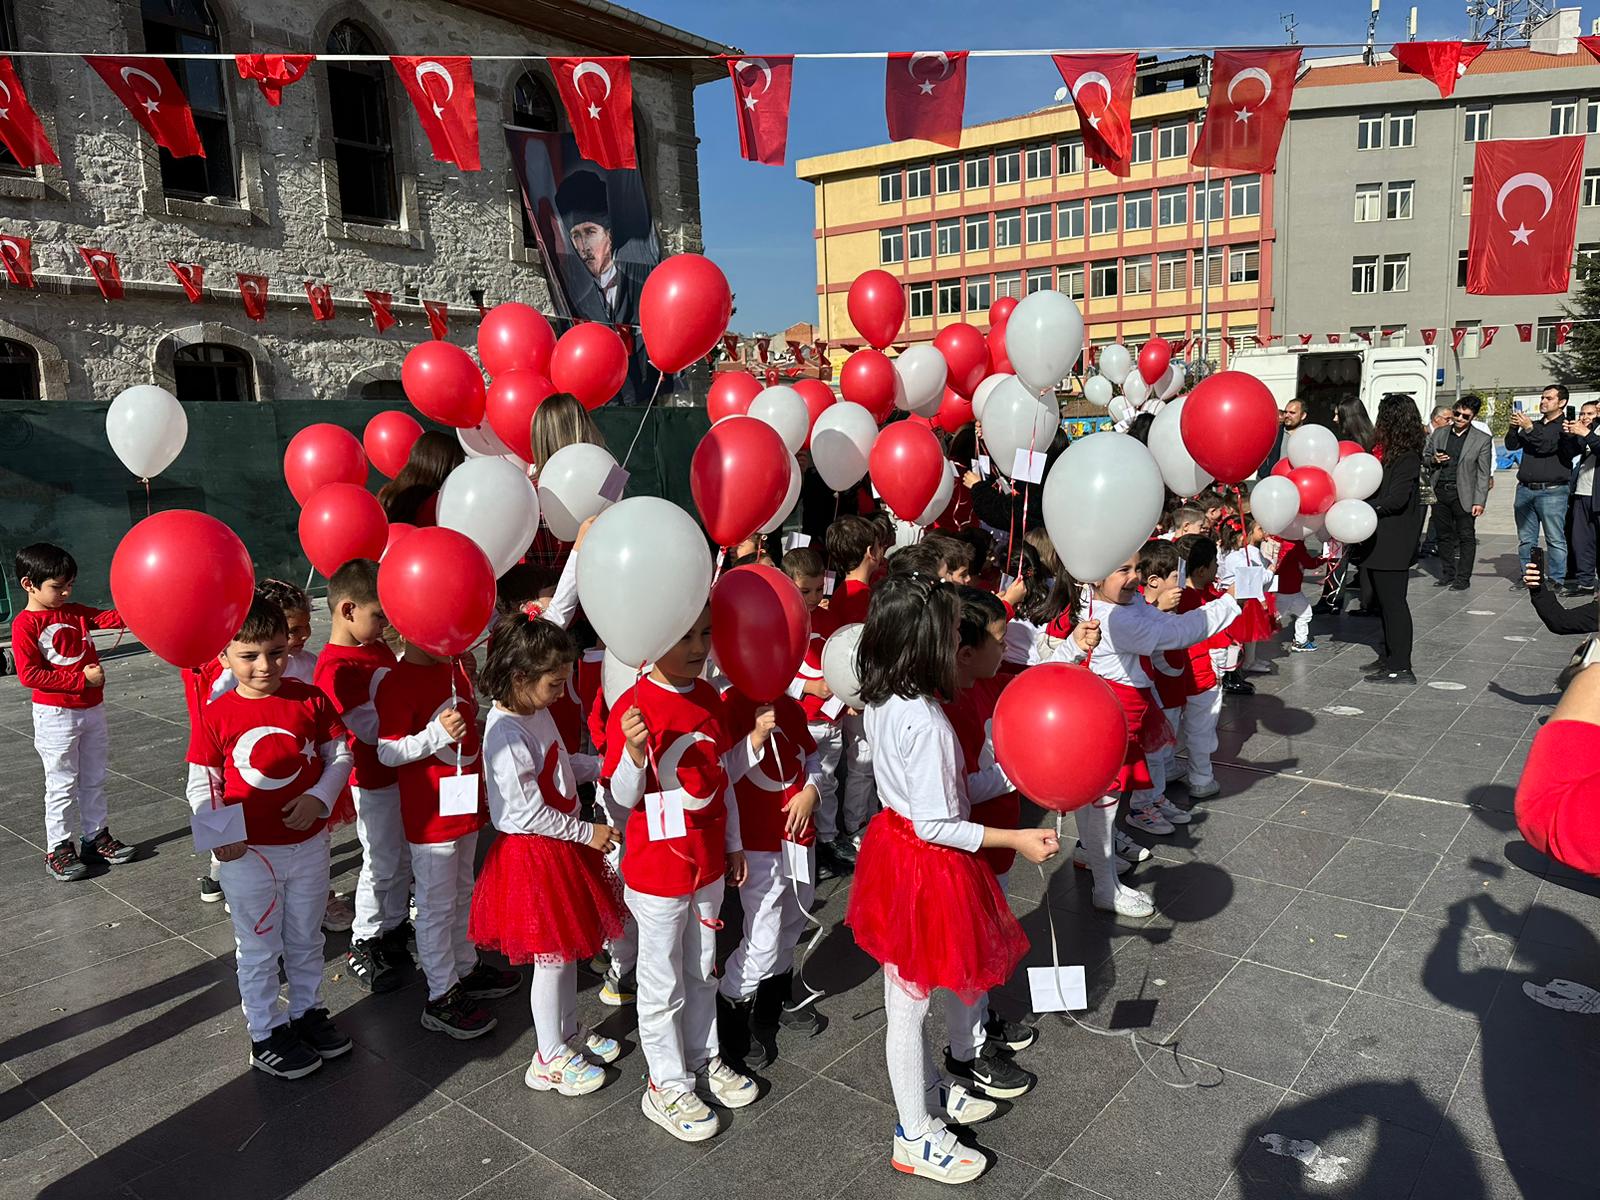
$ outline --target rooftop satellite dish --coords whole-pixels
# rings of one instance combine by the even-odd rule
[[[1064,85],[1057,88],[1054,94],[1054,98],[1055,102],[1060,103],[1065,102],[1068,98],[1070,94],[1069,89]]]

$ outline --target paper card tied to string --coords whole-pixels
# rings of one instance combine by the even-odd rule
[[[1243,565],[1236,568],[1234,580],[1235,596],[1238,601],[1257,600],[1264,600],[1265,596],[1263,569],[1250,565]]]
[[[474,815],[479,810],[479,776],[475,774],[444,775],[440,780],[439,793],[440,813],[441,817]]]
[[[614,503],[620,502],[623,497],[625,488],[630,478],[630,473],[619,465],[613,467],[599,489],[599,495],[608,501]]]
[[[990,475],[992,470],[989,456],[985,454],[980,454],[973,457],[972,464],[973,470],[982,479],[987,479]]]
[[[647,834],[652,841],[672,840],[686,837],[687,832],[685,812],[681,795],[674,793],[651,792],[644,795]]]
[[[825,596],[831,596],[835,591],[837,580],[836,573],[832,571],[826,571],[824,577],[824,582]]]
[[[807,534],[796,531],[785,536],[782,543],[782,548],[785,553],[801,548],[809,547],[812,543],[811,537]]]
[[[1015,458],[1012,473],[1013,482],[1042,483],[1046,456],[1043,451],[1031,451],[1019,448],[1015,453]]]
[[[998,592],[1002,594],[1008,590],[1015,581],[1016,577],[1008,574],[1001,574],[999,582]]]
[[[224,805],[212,808],[203,808],[192,814],[191,826],[196,852],[207,853],[219,847],[247,841],[243,805]]]
[[[1187,588],[1188,584],[1186,561],[1180,556],[1178,570],[1178,586],[1180,590]]]
[[[1028,974],[1030,993],[1030,1008],[1037,1013],[1083,1010],[1088,1008],[1084,966],[1053,967],[1029,967]]]
[[[833,695],[821,707],[821,714],[830,719],[837,718],[845,707],[843,700],[839,696]]]
[[[803,884],[813,883],[812,871],[811,846],[784,839],[781,844],[783,848],[783,870],[784,878]]]

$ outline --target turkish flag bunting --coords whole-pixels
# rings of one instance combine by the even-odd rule
[[[725,333],[720,340],[727,359],[733,360],[738,358],[739,340],[737,334]]]
[[[412,101],[436,161],[454,163],[463,170],[479,170],[478,124],[471,59],[465,56],[442,56],[434,58],[410,56],[391,56],[391,61]]]
[[[1532,323],[1517,323],[1516,326],[1518,333],[1519,339],[1522,343],[1526,343],[1532,340],[1533,327]]]
[[[1559,321],[1555,328],[1555,347],[1559,349],[1567,343],[1574,323],[1570,321]]]
[[[608,170],[636,168],[635,140],[633,122],[633,95],[630,59],[626,57],[554,58],[548,59],[580,153],[583,157]]]
[[[333,319],[335,315],[335,305],[329,289],[326,283],[306,279],[304,286],[311,307],[314,320],[319,322]]]
[[[0,140],[22,167],[31,168],[41,164],[59,165],[59,159],[49,142],[39,118],[29,103],[10,57],[0,57],[0,121]]]
[[[121,300],[125,294],[116,255],[101,249],[78,246],[77,249],[91,272],[103,297],[108,300]]]
[[[1423,328],[1420,332],[1425,344],[1430,346],[1435,344],[1438,332],[1437,328]]]
[[[174,260],[167,260],[167,265],[178,280],[191,304],[201,302],[203,294],[204,265],[181,263]]]
[[[307,54],[242,54],[234,56],[240,78],[255,81],[269,105],[275,107],[281,104],[283,90],[303,77],[316,56]]]
[[[1481,326],[1481,338],[1480,349],[1486,349],[1491,345],[1500,328],[1498,325]]]
[[[1577,38],[1578,43],[1597,60],[1600,60],[1600,36],[1591,35]]]
[[[99,55],[87,55],[84,59],[100,76],[154,141],[176,157],[206,156],[195,127],[190,106],[177,81],[164,61],[154,58]]]
[[[1466,327],[1454,327],[1452,330],[1452,349],[1458,352],[1467,332]]]
[[[1369,345],[1372,343],[1372,336],[1370,332],[1358,330],[1355,335],[1358,336]]]
[[[443,340],[447,337],[448,329],[448,302],[423,300],[422,304],[428,317],[433,338],[437,340]]]
[[[789,117],[793,62],[793,56],[743,57],[724,57],[732,81],[741,154],[744,159],[769,165],[782,166],[785,162]]]
[[[776,367],[767,367],[765,374],[765,381],[769,387],[778,385],[780,381],[780,375]]]
[[[1574,251],[1584,145],[1583,136],[1477,142],[1473,175],[1476,198],[1469,223],[1467,293],[1477,295],[1529,295],[1567,292]]]
[[[1274,342],[1280,339],[1282,335],[1260,335],[1251,335],[1258,348],[1265,348]]]
[[[1131,133],[1130,120],[1137,61],[1137,55],[1130,53],[1054,55],[1053,60],[1070,91],[1082,126],[1085,149],[1091,160],[1116,175],[1126,177],[1130,170]]]
[[[798,341],[790,340],[786,340],[786,345],[792,358],[797,362],[803,361],[803,353],[801,345]]]
[[[9,235],[0,235],[0,258],[11,284],[18,287],[31,289],[35,287],[31,254],[31,239]]]
[[[1403,327],[1383,327],[1382,333],[1385,338],[1389,338]]]
[[[1342,335],[1337,332],[1326,334],[1328,344],[1340,344]]]
[[[1398,63],[1401,74],[1413,74],[1425,76],[1433,81],[1444,99],[1451,96],[1459,79],[1465,74],[1469,66],[1488,46],[1482,42],[1437,42],[1422,41],[1400,43],[1393,46],[1391,51]]]
[[[1261,172],[1274,169],[1302,54],[1298,48],[1281,50],[1217,51],[1214,56],[1205,120],[1197,136],[1190,162],[1197,167],[1212,167]]]
[[[1222,339],[1224,344],[1230,353],[1236,350],[1237,346],[1237,338],[1232,336],[1224,336]]]
[[[266,316],[268,277],[243,273],[236,273],[236,280],[246,314],[253,321],[264,321]]]
[[[759,361],[764,364],[768,362],[768,354],[770,342],[770,338],[759,338],[755,342]]]
[[[827,353],[829,343],[820,340],[813,343],[818,366],[819,378],[826,380],[832,378],[832,365]]]
[[[891,52],[886,60],[885,107],[888,132],[892,140],[924,139],[953,147],[959,147],[963,122],[968,56],[966,51]]]
[[[364,294],[372,311],[373,322],[377,333],[381,334],[398,323],[392,312],[392,293],[368,290]]]
[[[1297,334],[1301,345],[1308,345],[1315,335],[1310,333]]]

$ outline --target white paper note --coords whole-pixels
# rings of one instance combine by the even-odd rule
[[[1029,967],[1028,972],[1030,991],[1030,1008],[1037,1013],[1087,1009],[1085,974],[1083,966],[1059,967]]]
[[[807,534],[798,531],[788,534],[784,539],[782,545],[783,549],[786,553],[799,548],[809,547],[812,543],[811,537]]]
[[[843,700],[835,695],[830,697],[821,707],[821,714],[830,719],[837,718],[845,707]]]
[[[1042,483],[1046,454],[1041,451],[1030,451],[1023,449],[1017,449],[1011,475],[1014,482]]]
[[[681,794],[654,792],[645,794],[644,800],[646,808],[647,832],[651,841],[669,840],[686,837],[686,819]]]
[[[1255,600],[1264,600],[1264,571],[1260,568],[1250,565],[1236,568],[1234,580],[1235,596],[1238,601]]]
[[[197,852],[208,852],[218,847],[247,841],[243,805],[226,805],[215,808],[203,808],[192,815],[191,822],[192,835]]]
[[[835,589],[837,580],[835,572],[829,571],[825,573],[824,580],[825,596],[831,596]]]
[[[782,843],[784,855],[783,869],[785,878],[805,884],[812,883],[811,847],[785,839]]]
[[[439,782],[440,816],[462,816],[475,814],[479,808],[479,776],[475,774],[444,775]]]

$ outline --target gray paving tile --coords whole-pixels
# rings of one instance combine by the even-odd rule
[[[1156,880],[1153,894],[1159,913],[1147,928],[1167,928],[1175,939],[1229,956],[1243,954],[1292,900],[1296,890],[1233,872],[1231,857],[1227,866],[1217,867],[1207,864],[1183,864],[1169,869],[1165,876]]]
[[[1384,798],[1383,794],[1313,783],[1308,785],[1288,801],[1272,818],[1274,822],[1347,835],[1376,810]]]
[[[1579,949],[1593,949],[1596,945],[1595,931],[1600,929],[1600,882],[1593,879],[1580,880],[1565,876],[1561,878],[1547,878],[1540,887],[1522,934],[1524,938]]]
[[[1438,854],[1352,838],[1306,886],[1313,891],[1391,908],[1406,909],[1440,860]]]
[[[1405,916],[1360,984],[1363,991],[1414,1004],[1481,1016],[1488,1011],[1500,987],[1515,944],[1511,939],[1488,930],[1416,916]]]
[[[1145,1037],[1160,1039],[1178,1027],[1222,979],[1238,960],[1172,939],[1153,942],[1135,938],[1106,963],[1091,973],[1088,982],[1089,1011],[1080,1018],[1098,1028],[1135,1030]]]
[[[1469,818],[1469,811],[1461,807],[1391,795],[1384,800],[1372,814],[1355,829],[1355,837],[1439,853],[1445,850]]]
[[[0,1161],[0,1198],[7,1200],[40,1200],[43,1196],[62,1199],[115,1196],[121,1194],[122,1180],[104,1164],[93,1158],[84,1145],[70,1134],[64,1133],[49,1140],[28,1147]]]
[[[1284,1088],[1292,1084],[1352,994],[1349,989],[1249,962],[1237,963],[1218,987],[1180,1027],[1176,1038],[1179,1052]]]
[[[1357,985],[1400,920],[1400,913],[1339,898],[1301,893],[1259,939],[1250,952],[1251,960],[1350,987]]]
[[[1271,816],[1289,799],[1305,786],[1303,780],[1290,776],[1266,773],[1235,767],[1215,767],[1215,777],[1222,791],[1216,796],[1192,802],[1196,813],[1222,812],[1245,818],[1263,818]],[[1191,803],[1185,783],[1169,784],[1169,796],[1184,804]]]
[[[1188,862],[1195,861],[1218,862],[1234,847],[1246,838],[1260,823],[1254,818],[1221,811],[1209,811],[1203,803],[1193,811],[1191,824],[1178,826],[1173,834],[1157,837],[1129,830],[1130,836],[1149,846],[1156,857],[1172,862]]]
[[[1454,842],[1411,904],[1412,913],[1456,923],[1482,926],[1511,938],[1520,933],[1542,881],[1539,876],[1527,873],[1509,863],[1478,855],[1461,858]]]
[[[1428,752],[1439,739],[1439,735],[1406,727],[1380,723],[1357,740],[1346,744],[1349,751],[1373,756],[1416,760]]]
[[[472,1200],[526,1200],[530,1197],[537,1197],[541,1200],[605,1200],[605,1193],[540,1154],[532,1154],[479,1186],[470,1193]]]
[[[382,1189],[394,1196],[460,1196],[486,1181],[525,1162],[534,1167],[528,1149],[461,1106],[449,1105],[381,1140],[362,1153],[349,1157],[288,1194],[299,1200],[345,1200],[353,1194],[372,1191],[374,1176],[382,1177]]]
[[[1224,867],[1233,872],[1296,888],[1303,888],[1349,840],[1339,835],[1269,820],[1258,828],[1223,859]],[[1290,801],[1291,806],[1300,802]]]
[[[1058,1178],[1046,1175],[1033,1166],[990,1151],[991,1167],[978,1179],[961,1187],[961,1194],[985,1200],[1086,1200],[1096,1195]],[[836,1194],[837,1200],[925,1200],[938,1185],[894,1170],[889,1162],[889,1153],[886,1148],[880,1160],[869,1163]],[[967,1143],[982,1145],[988,1126],[980,1126],[969,1133],[960,1135]]]
[[[1468,1151],[1457,1136],[1447,1138],[1442,1134],[1434,1142],[1411,1200],[1461,1200],[1464,1196],[1478,1200],[1597,1200],[1600,1196],[1600,1187],[1582,1185],[1547,1174],[1525,1164],[1513,1165],[1497,1157]]]

